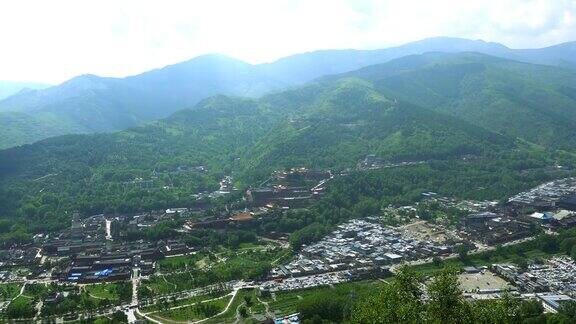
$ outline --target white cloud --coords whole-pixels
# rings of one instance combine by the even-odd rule
[[[204,53],[219,52],[252,62],[270,61],[281,56],[318,49],[339,48],[380,48],[433,36],[453,36],[501,42],[512,47],[539,47],[573,40],[576,27],[576,0],[480,0],[476,1],[448,0],[423,1],[419,0],[386,1],[356,0],[230,0],[180,1],[116,0],[82,1],[74,0],[0,1],[0,79],[29,80],[59,82],[82,73],[92,73],[108,76],[123,76],[185,60]]]

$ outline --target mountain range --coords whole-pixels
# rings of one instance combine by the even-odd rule
[[[191,60],[126,78],[106,78],[93,75],[83,75],[67,81],[60,85],[44,89],[20,92],[0,101],[0,149],[33,142],[56,135],[79,133],[108,132],[143,124],[168,116],[178,110],[192,107],[203,99],[220,94],[238,96],[259,97],[267,93],[298,86],[327,75],[345,73],[376,64],[384,63],[404,56],[434,52],[452,53],[475,52],[525,62],[556,66],[569,70],[576,67],[576,43],[567,43],[540,49],[519,50],[508,48],[500,44],[454,38],[440,37],[406,44],[398,47],[376,50],[325,50],[289,56],[272,63],[254,65],[221,55],[204,55]],[[557,89],[570,95],[572,87]]]
[[[343,78],[360,78],[373,84],[376,90],[388,96],[460,118],[478,126],[514,138],[520,138],[540,145],[564,149],[576,149],[576,70],[541,65],[529,64],[477,53],[446,54],[442,53],[428,53],[423,55],[408,56],[382,64],[371,66],[343,74],[325,77],[326,80],[337,80]]]
[[[434,53],[408,56],[336,75],[323,77],[307,84],[253,98],[218,95],[201,100],[191,108],[178,111],[166,118],[114,133],[57,136],[34,143],[0,151],[0,214],[9,217],[19,216],[32,224],[41,224],[49,218],[57,224],[65,211],[76,209],[86,214],[108,211],[133,212],[173,206],[186,206],[193,203],[192,195],[202,191],[217,189],[216,184],[223,175],[234,174],[237,186],[248,186],[263,180],[274,170],[298,166],[343,171],[353,168],[367,155],[373,154],[390,162],[424,162],[431,163],[432,173],[440,177],[451,170],[459,170],[458,180],[482,176],[484,183],[499,182],[502,174],[509,178],[498,187],[524,178],[523,171],[553,165],[576,166],[574,131],[576,124],[575,99],[576,72],[570,69],[525,63],[478,53]],[[175,173],[179,166],[201,166],[207,167],[208,173]],[[140,181],[150,181],[154,187],[141,189]],[[496,199],[486,193],[485,199]]]
[[[7,81],[0,81],[0,100],[1,100],[18,93],[22,91],[27,91],[37,89],[43,89],[51,86],[48,84],[33,82],[29,82]]]

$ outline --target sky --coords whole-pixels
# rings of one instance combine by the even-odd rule
[[[499,42],[512,48],[535,48],[576,40],[576,0],[403,0],[399,1],[377,0],[169,0],[158,1],[137,0],[1,0],[0,8],[0,80],[36,81],[57,84],[77,75],[89,73],[104,76],[124,77],[186,60],[205,53],[221,53],[252,63],[269,62],[284,56],[321,49],[373,49],[394,46],[429,37],[448,36]]]

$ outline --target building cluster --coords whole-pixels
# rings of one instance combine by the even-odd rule
[[[413,260],[422,259],[438,255],[446,255],[452,252],[452,247],[431,241],[425,241],[412,238],[405,232],[392,228],[385,227],[379,224],[377,218],[370,218],[366,220],[353,220],[339,226],[337,230],[322,240],[312,245],[304,247],[296,260],[272,270],[272,277],[296,277],[304,275],[331,272],[342,270],[353,269],[357,271],[368,270],[379,272],[387,271],[387,266],[406,260]]]
[[[233,184],[233,176],[224,176],[220,181],[218,190],[212,191],[206,191],[195,194],[191,196],[197,200],[214,199],[226,196],[232,192],[238,190]]]
[[[522,292],[540,293],[545,292],[551,292],[559,294],[564,294],[572,297],[576,297],[576,265],[573,260],[567,257],[555,257],[548,260],[543,264],[531,264],[525,270],[513,264],[496,264],[492,265],[493,271],[513,284]]]
[[[43,249],[46,256],[59,258],[66,257],[68,261],[51,273],[51,278],[55,280],[83,283],[88,283],[123,280],[131,279],[133,268],[138,268],[141,275],[151,275],[155,269],[155,261],[168,256],[190,253],[193,250],[180,241],[168,240],[162,240],[154,243],[138,242],[131,243],[125,242],[120,243],[114,242],[78,241],[63,240],[59,242],[50,242],[44,245]]]
[[[271,178],[260,186],[256,188],[251,188],[247,190],[246,195],[248,201],[255,207],[266,207],[270,208],[277,207],[285,209],[307,207],[316,199],[324,193],[324,184],[333,177],[330,171],[325,171],[309,170],[305,168],[294,168],[288,171],[278,171],[274,172]]]
[[[498,207],[499,203],[498,201],[484,200],[485,201],[471,200],[463,200],[454,198],[446,197],[437,197],[437,194],[433,192],[425,192],[422,194],[425,200],[431,200],[438,203],[440,207],[445,208],[455,208],[464,211],[473,213],[486,211],[493,210]]]
[[[574,195],[576,195],[576,177],[570,177],[556,180],[542,184],[528,191],[520,193],[509,199],[509,203],[516,206],[523,207],[525,206],[540,209],[547,209],[572,207],[576,207],[576,202],[574,202]]]
[[[174,170],[175,173],[184,173],[191,172],[200,173],[204,173],[208,172],[208,168],[202,165],[195,166],[183,165],[178,165]]]
[[[424,164],[428,161],[414,161],[392,162],[388,161],[375,155],[367,155],[364,159],[358,162],[357,167],[358,170],[369,170],[385,168],[400,167],[411,166],[415,165]]]
[[[538,226],[544,226],[550,228],[566,228],[576,225],[576,178],[564,178],[542,184],[532,189],[518,194],[509,199],[508,204],[488,206],[466,216],[460,220],[460,229],[466,234],[469,239],[480,241],[486,244],[499,244],[530,236]]]
[[[0,267],[1,269],[17,266],[26,266],[38,262],[40,249],[30,244],[25,245],[18,248],[13,248],[4,250],[0,250]],[[0,280],[3,280],[1,275]]]
[[[237,225],[249,224],[251,222],[267,211],[264,207],[263,209],[243,210],[231,211],[225,214],[199,220],[190,220],[184,225],[184,229],[187,230],[203,228],[220,229],[232,224]]]
[[[274,317],[273,323],[276,324],[299,324],[301,323],[300,318],[300,313],[293,313],[295,314],[290,314],[288,315],[275,318]]]
[[[567,228],[576,225],[576,178],[572,177],[557,180],[545,183],[528,191],[520,193],[509,200],[509,207],[516,210],[529,209],[535,211],[527,215],[522,215],[533,221],[545,226],[553,228]]]
[[[70,227],[60,232],[47,235],[41,234],[34,236],[34,242],[19,247],[0,251],[0,266],[8,268],[23,266],[30,270],[25,274],[28,279],[47,279],[71,282],[88,283],[131,279],[133,268],[138,268],[142,275],[148,275],[153,273],[155,269],[154,265],[156,260],[169,256],[188,253],[193,250],[180,241],[176,240],[162,240],[151,242],[141,240],[125,239],[131,235],[165,220],[172,219],[178,214],[185,214],[189,211],[184,208],[171,208],[167,210],[137,215],[123,215],[107,216],[100,214],[81,219],[78,213],[74,213]],[[8,270],[3,272],[0,281],[15,281],[23,279]]]
[[[339,272],[336,272],[305,276],[300,277],[288,278],[281,280],[277,279],[263,282],[260,286],[260,289],[264,290],[268,290],[272,292],[310,288],[325,285],[338,284],[350,280],[350,274],[343,271]]]
[[[494,245],[524,238],[533,234],[531,223],[527,219],[493,212],[486,211],[467,215],[460,220],[460,228],[462,231],[462,236],[474,241],[478,241],[490,245]]]
[[[154,179],[150,179],[146,180],[145,179],[140,177],[136,177],[134,180],[121,182],[126,187],[132,187],[144,189],[149,189],[154,187],[155,185],[155,181]]]

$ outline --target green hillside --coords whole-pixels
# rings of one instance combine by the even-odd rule
[[[249,167],[257,170],[272,166],[278,168],[305,165],[316,168],[331,168],[341,169],[353,166],[368,154],[373,154],[391,161],[443,160],[471,155],[481,155],[487,152],[498,151],[514,147],[513,141],[457,119],[406,103],[391,101],[376,91],[367,83],[352,79],[337,82],[323,89],[318,87],[314,102],[304,109],[299,109],[298,115],[281,123],[271,131],[269,135],[260,139],[251,147],[245,160],[250,162]]]
[[[30,145],[0,151],[0,214],[9,217],[19,217],[31,226],[58,227],[69,216],[65,213],[77,208],[84,213],[141,211],[179,205],[191,205],[194,201],[191,195],[200,191],[217,189],[216,183],[224,175],[234,174],[240,184],[250,184],[269,175],[270,171],[281,167],[303,166],[341,170],[352,167],[367,154],[377,154],[392,161],[429,159],[440,160],[458,159],[465,155],[493,155],[510,150],[526,150],[510,139],[473,126],[459,120],[409,104],[392,101],[379,94],[368,84],[354,80],[344,80],[333,83],[318,84],[272,95],[256,100],[219,96],[203,101],[193,109],[182,111],[156,123],[113,134],[71,135],[49,139]],[[174,173],[178,166],[207,166],[209,173]]]
[[[473,53],[451,55],[447,54],[432,53],[427,55],[407,57],[381,65],[373,66],[332,78],[351,77],[358,77],[372,82],[377,90],[391,98],[396,98],[461,118],[471,123],[514,138],[519,138],[538,144],[564,149],[576,149],[576,73],[571,70],[564,70],[551,67],[521,63]]]
[[[50,88],[19,93],[0,101],[0,118],[0,123],[8,123],[4,116],[10,117],[17,113],[19,117],[38,121],[23,129],[15,123],[11,132],[0,129],[0,149],[29,143],[56,135],[118,131],[166,117],[179,110],[192,107],[203,99],[220,94],[251,96],[260,95],[271,89],[277,89],[285,85],[256,70],[253,65],[220,55],[204,55],[191,60],[126,78],[106,78],[93,75],[82,75]],[[26,135],[16,136],[26,131]],[[50,127],[50,133],[44,128]]]
[[[87,131],[81,127],[77,127],[72,123],[65,119],[50,113],[27,114],[18,112],[0,112],[0,127],[2,135],[0,138],[0,149],[6,148],[27,143],[33,142],[41,138],[46,138],[60,135],[64,132],[69,133],[84,133]]]

